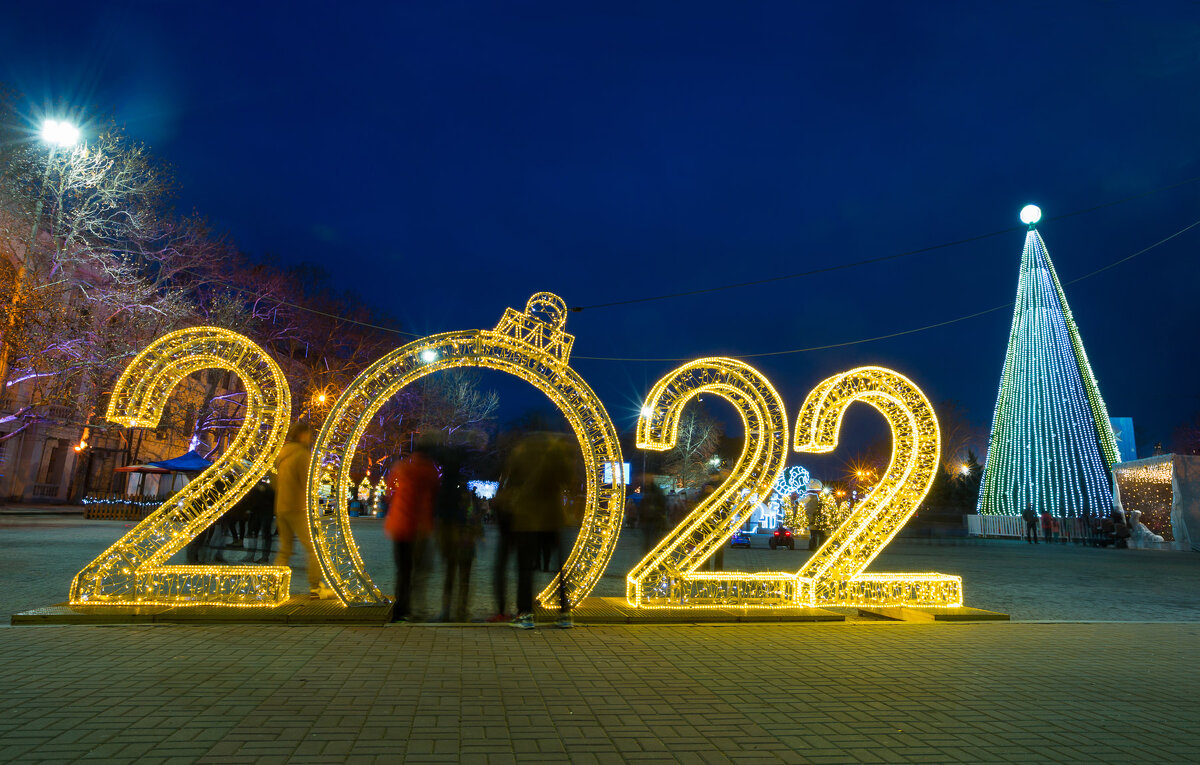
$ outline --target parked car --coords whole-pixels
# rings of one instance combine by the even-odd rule
[[[795,542],[791,529],[779,525],[774,531],[768,542],[770,549],[774,550],[780,547],[786,547],[791,550],[794,550]]]
[[[730,542],[730,547],[741,547],[750,548],[751,546],[750,536],[744,532],[739,530],[732,535]]]

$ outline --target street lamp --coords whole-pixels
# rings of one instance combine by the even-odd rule
[[[60,147],[67,148],[75,145],[80,137],[80,130],[70,122],[51,119],[45,119],[41,128],[41,137],[45,142],[53,147]]]
[[[4,334],[0,341],[0,398],[4,394],[7,384],[9,347],[7,340],[16,321],[17,309],[20,299],[20,289],[26,274],[29,254],[36,242],[43,205],[43,197],[57,148],[72,148],[80,139],[81,133],[78,127],[64,120],[45,119],[41,127],[41,138],[50,148],[37,196],[29,240],[22,256],[14,279],[8,320],[4,329]]]

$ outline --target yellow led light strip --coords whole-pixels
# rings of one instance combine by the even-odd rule
[[[401,347],[376,362],[351,383],[339,397],[314,443],[314,456],[309,474],[308,511],[311,532],[327,582],[347,606],[379,605],[388,601],[365,570],[349,526],[348,504],[352,487],[350,472],[353,455],[374,414],[405,386],[433,372],[459,367],[485,368],[506,372],[530,383],[547,395],[569,420],[582,450],[586,474],[587,497],[581,529],[563,569],[569,602],[574,605],[590,593],[610,560],[623,522],[624,495],[623,464],[616,430],[600,399],[568,364],[574,337],[565,333],[566,305],[559,296],[543,292],[531,296],[523,313],[509,308],[493,330],[470,330],[432,335]],[[544,605],[556,604],[557,578],[538,597]],[[612,485],[603,483],[603,463],[612,463],[617,472]],[[329,481],[321,482],[326,468],[334,472]]]
[[[735,404],[746,426],[747,441],[730,477],[631,571],[627,578],[627,600],[636,607],[699,608],[725,605],[752,608],[812,606],[962,606],[961,577],[930,573],[862,573],[911,516],[930,488],[938,465],[940,436],[933,408],[918,387],[902,375],[880,367],[862,367],[825,379],[809,394],[797,420],[794,449],[804,452],[831,452],[835,447],[846,407],[858,400],[882,412],[893,433],[893,457],[878,485],[853,510],[799,572],[701,572],[694,570],[717,549],[767,496],[783,466],[783,446],[787,439],[780,398],[760,372],[733,359],[702,359],[685,365],[660,380],[651,391],[638,424],[638,447],[665,451],[675,445],[683,405],[700,393],[718,394]]]
[[[835,449],[844,413],[851,402],[862,401],[882,413],[891,428],[893,443],[892,461],[880,481],[800,570],[797,583],[798,602],[810,605],[865,606],[962,606],[961,577],[936,574],[863,574],[864,570],[914,513],[931,486],[938,466],[940,436],[935,412],[925,395],[912,381],[896,372],[879,367],[861,367],[826,379],[806,398],[795,427],[795,451],[825,453]]]
[[[112,393],[106,418],[127,427],[156,427],[171,392],[188,374],[215,367],[236,373],[247,391],[244,423],[220,458],[89,564],[72,581],[69,601],[74,605],[186,605],[271,606],[288,599],[291,570],[287,567],[247,566],[164,565],[167,560],[232,507],[270,469],[270,462],[283,442],[291,410],[290,390],[280,368],[260,347],[242,335],[215,327],[198,327],[165,334],[140,353],[122,373]]]
[[[694,570],[729,538],[759,504],[767,499],[784,466],[787,446],[787,424],[783,401],[765,377],[751,366],[731,358],[704,358],[685,364],[658,381],[647,398],[637,429],[638,448],[662,451],[675,447],[684,406],[694,397],[707,393],[730,400],[742,418],[746,435],[742,452],[727,479],[674,529],[627,575],[627,601],[634,606],[678,608],[730,604],[763,606],[795,603],[795,574],[722,572],[702,573]]]

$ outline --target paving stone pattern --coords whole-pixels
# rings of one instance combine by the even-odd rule
[[[1022,545],[1010,542],[963,544],[899,542],[881,557],[877,570],[939,571],[964,575],[968,604],[1011,612],[1015,619],[1157,620],[1153,623],[1035,623],[915,624],[853,620],[835,624],[625,625],[522,631],[496,626],[177,625],[0,627],[0,762],[276,763],[393,762],[915,762],[1195,762],[1200,760],[1200,592],[1200,555]],[[72,574],[126,530],[122,523],[0,516],[0,605],[9,613],[62,600]],[[729,568],[799,567],[806,553],[754,549],[727,553]],[[372,520],[355,525],[364,556],[385,588],[390,584],[387,550]],[[595,594],[617,596],[642,540],[628,534]],[[475,566],[473,612],[489,611],[488,566]]]
[[[1195,689],[1200,681],[1200,624],[1016,624],[743,625],[722,627],[630,626],[525,631],[471,627],[52,627],[0,629],[0,762],[66,761],[247,763],[296,762],[628,762],[633,761],[842,763],[863,762],[1195,762],[1200,750]]]

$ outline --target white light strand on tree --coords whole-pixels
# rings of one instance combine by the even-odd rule
[[[1046,510],[1057,517],[1079,517],[1089,510],[1093,517],[1109,511],[1109,470],[1117,460],[1117,450],[1108,415],[1066,298],[1039,233],[1031,226],[1025,240],[1012,327],[999,391],[978,507],[980,514],[1019,515],[1030,504],[1038,514]]]

